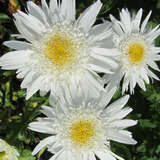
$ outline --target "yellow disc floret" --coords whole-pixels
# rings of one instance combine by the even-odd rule
[[[141,61],[144,57],[144,48],[141,44],[137,43],[132,43],[129,47],[128,52],[129,58],[131,63],[137,63],[141,62]]]
[[[44,52],[46,56],[52,63],[57,69],[61,69],[65,67],[65,66],[69,67],[73,65],[72,64],[76,62],[76,48],[77,46],[73,38],[68,37],[64,34],[59,33],[55,33],[46,43],[46,49],[45,47]]]
[[[81,145],[84,145],[88,143],[90,139],[90,138],[94,136],[94,126],[92,122],[85,120],[80,120],[72,124],[71,131],[71,137],[73,141]]]

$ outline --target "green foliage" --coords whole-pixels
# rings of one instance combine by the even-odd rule
[[[31,151],[26,149],[24,149],[20,155],[19,158],[19,160],[36,160],[36,158],[31,155]]]
[[[19,160],[48,160],[48,152],[44,152],[45,148],[34,158],[31,154],[32,150],[39,141],[41,139],[45,137],[45,135],[38,134],[31,131],[27,129],[29,123],[35,120],[37,116],[41,114],[40,111],[40,106],[44,104],[47,105],[48,103],[48,96],[44,97],[40,97],[38,94],[34,96],[28,101],[25,100],[25,90],[21,90],[20,87],[21,80],[16,80],[16,75],[14,71],[2,71],[1,69],[0,74],[0,137],[8,141],[12,145],[16,146],[20,154]],[[138,141],[137,145],[133,146],[125,145],[113,142],[111,143],[111,147],[113,151],[120,156],[124,157],[127,160],[159,160],[160,158],[160,98],[160,83],[154,80],[154,84],[147,85],[147,89],[146,92],[141,90],[137,87],[134,95],[132,95],[128,104],[129,106],[133,107],[134,111],[130,114],[129,118],[138,119],[139,121],[138,125],[130,129],[133,133],[134,138]],[[117,18],[119,17],[117,8],[122,9],[120,8],[126,7],[130,10],[136,11],[140,8],[143,8],[144,12],[144,17],[146,16],[150,9],[152,9],[153,13],[150,21],[147,27],[153,27],[160,23],[160,15],[159,11],[160,5],[160,0],[151,0],[147,1],[141,0],[134,1],[120,0],[122,1],[114,0],[102,0],[104,5],[98,17],[97,23],[103,19],[109,20],[109,14],[114,14]],[[10,35],[18,32],[13,24],[11,13],[14,11],[8,8],[8,1],[1,0],[0,3],[1,8],[0,15],[0,44],[4,41],[10,39],[14,39]],[[84,0],[86,1],[77,0],[77,16],[79,16],[83,10],[91,4],[94,0]],[[16,5],[20,7],[23,11],[26,4],[26,0],[16,0]],[[7,48],[2,45],[0,47],[1,55],[9,51]],[[114,99],[121,97],[120,90],[115,94]],[[156,45],[160,45],[160,37],[156,41]],[[39,4],[39,0],[33,0],[38,4]]]
[[[1,23],[6,21],[10,19],[9,18],[6,14],[0,13],[0,21]]]

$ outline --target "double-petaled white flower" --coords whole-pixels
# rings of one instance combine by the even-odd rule
[[[27,14],[20,11],[14,14],[15,22],[17,28],[20,33],[15,37],[24,39],[28,42],[14,40],[5,42],[4,44],[9,47],[16,50],[3,55],[0,59],[0,65],[2,69],[9,70],[17,69],[17,78],[24,78],[20,88],[27,88],[27,93],[26,100],[39,90],[42,96],[51,90],[51,95],[61,97],[70,95],[70,92],[76,92],[76,90],[81,89],[82,91],[87,89],[96,96],[97,94],[97,88],[103,88],[103,81],[96,72],[111,73],[112,68],[116,67],[117,63],[112,58],[112,56],[118,54],[117,50],[108,50],[104,44],[108,43],[108,38],[111,34],[110,24],[101,24],[93,27],[97,15],[102,5],[99,0],[84,11],[76,21],[75,16],[75,0],[62,0],[62,2],[55,0],[50,0],[49,6],[47,5],[45,0],[42,0],[42,8],[39,7],[32,2],[31,1],[27,2]]]
[[[29,124],[29,129],[38,132],[43,133],[51,135],[50,136],[41,141],[36,147],[33,152],[33,155],[37,154],[43,147],[47,146],[49,152],[55,154],[49,160],[59,160],[68,159],[73,160],[77,159],[90,160],[96,160],[96,156],[103,160],[115,160],[117,159],[122,160],[122,158],[113,153],[110,149],[110,142],[111,140],[127,144],[136,144],[136,141],[132,137],[131,132],[124,130],[128,127],[133,126],[137,123],[137,121],[128,119],[122,119],[126,116],[133,110],[128,107],[123,108],[127,102],[129,97],[128,95],[121,98],[109,105],[108,104],[110,100],[115,92],[115,89],[110,90],[106,89],[106,92],[102,93],[100,97],[96,99],[87,98],[83,96],[79,97],[75,96],[76,98],[73,97],[73,101],[71,105],[67,100],[60,101],[54,107],[42,106],[42,113],[46,115],[46,117],[38,118],[37,122],[33,122]],[[105,108],[106,104],[108,106]]]
[[[0,160],[18,160],[19,153],[17,151],[13,146],[11,146],[3,140],[1,138],[0,141]]]
[[[159,53],[160,51],[160,47],[156,47],[155,44],[155,40],[160,34],[160,32],[159,25],[153,29],[149,28],[146,27],[148,21],[151,14],[151,12],[150,12],[141,24],[142,13],[142,9],[140,9],[136,15],[131,16],[128,10],[126,9],[122,9],[120,13],[120,21],[116,19],[111,15],[110,17],[112,22],[113,22],[113,41],[115,48],[119,50],[121,52],[120,56],[116,57],[119,64],[119,66],[115,72],[115,73],[110,76],[107,75],[104,77],[107,81],[111,87],[112,87],[120,83],[120,80],[124,79],[123,80],[122,87],[122,91],[123,93],[129,89],[130,87],[130,93],[133,93],[136,85],[137,83],[144,91],[145,89],[145,83],[149,84],[149,77],[152,78],[159,80],[159,78],[152,72],[151,68],[156,70],[159,71],[159,69],[155,61],[159,61],[160,57]]]

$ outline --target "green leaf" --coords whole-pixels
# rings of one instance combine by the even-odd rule
[[[158,154],[160,153],[160,146],[159,144],[155,152]]]
[[[157,0],[157,3],[156,8],[158,8],[159,10],[160,6],[160,0]]]
[[[146,127],[149,128],[156,128],[156,124],[155,124],[149,120],[147,119],[145,119],[141,120],[143,119],[139,120],[139,123],[141,127],[146,128]]]
[[[18,159],[21,160],[35,160],[37,159],[33,156],[32,155],[30,150],[26,149],[24,149],[20,155]]]
[[[40,151],[37,156],[38,160],[40,160],[41,155],[43,154],[47,147],[43,147]]]
[[[142,144],[141,145],[137,147],[137,151],[140,152],[146,152],[146,147],[144,143]]]
[[[5,13],[0,13],[0,22],[4,22],[9,20],[9,19],[8,15],[4,14]]]

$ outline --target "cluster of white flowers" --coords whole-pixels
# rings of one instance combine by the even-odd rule
[[[152,71],[152,69],[159,71],[158,65],[154,62],[160,60],[160,47],[155,46],[154,41],[160,34],[159,25],[153,29],[147,29],[146,25],[152,12],[150,12],[141,24],[142,13],[142,9],[132,16],[127,9],[120,10],[120,20],[118,20],[111,15],[110,16],[111,21],[105,21],[99,25],[94,25],[97,16],[103,4],[98,0],[88,8],[76,20],[75,0],[62,0],[62,2],[55,0],[50,0],[48,6],[45,0],[42,0],[42,9],[31,1],[27,1],[27,13],[19,11],[13,15],[15,24],[20,34],[13,35],[18,38],[26,41],[13,40],[4,42],[4,45],[15,50],[3,55],[0,59],[0,66],[6,70],[17,70],[17,78],[23,79],[21,87],[27,89],[26,99],[28,100],[33,94],[40,90],[41,97],[50,92],[50,106],[42,106],[42,113],[47,117],[38,118],[36,122],[29,123],[29,129],[41,133],[50,134],[50,136],[41,141],[33,151],[33,155],[37,154],[42,148],[46,146],[48,151],[54,155],[48,160],[96,160],[96,156],[101,160],[124,160],[110,150],[110,140],[128,144],[136,145],[136,141],[132,137],[132,133],[124,129],[128,127],[136,125],[137,121],[128,119],[123,119],[133,110],[128,107],[124,107],[130,97],[127,95],[110,104],[109,103],[117,88],[122,81],[122,93],[128,90],[133,94],[136,84],[145,91],[145,83],[149,83],[149,78],[159,79]],[[98,73],[104,73],[103,77]]]

